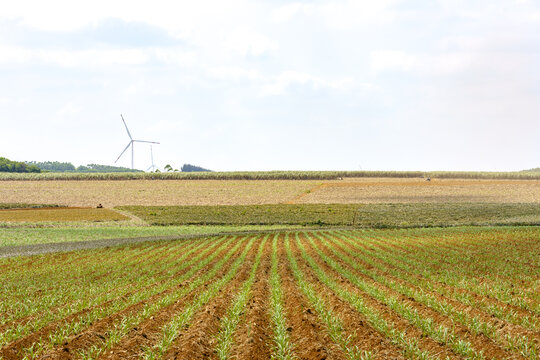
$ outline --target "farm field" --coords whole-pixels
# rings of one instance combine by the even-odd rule
[[[278,203],[288,200],[318,184],[316,181],[272,180],[251,181],[245,180],[169,180],[165,181],[157,180],[110,180],[88,181],[0,181],[0,198],[2,202],[13,203],[29,203],[58,204],[66,206],[94,207],[100,203],[105,207],[111,207],[123,205],[203,205],[249,204]]]
[[[107,208],[130,205],[151,206],[198,205],[234,205],[324,203],[463,203],[471,202],[500,203],[540,203],[540,180],[522,180],[434,179],[428,182],[421,178],[343,178],[343,180],[93,180],[80,180],[16,181],[10,180],[0,181],[0,198],[2,203],[37,203],[81,207],[94,207],[100,203]]]
[[[305,225],[310,226],[347,226],[379,228],[449,226],[464,225],[540,225],[540,204],[462,203],[418,203],[404,204],[278,204],[256,205],[198,206],[132,206],[118,207],[123,211],[134,215],[151,225],[218,224],[254,225],[259,224]]]
[[[109,209],[99,208],[62,208],[40,208],[18,209],[10,209],[0,210],[0,223],[5,222],[46,222],[69,221],[83,221],[90,222],[113,221],[118,221],[129,220],[129,217]]]
[[[134,245],[0,260],[0,358],[5,359],[40,358],[120,359],[133,358],[160,359],[478,359],[538,359],[540,348],[540,227],[458,227],[447,229],[350,230],[293,231],[241,236],[206,237],[186,240],[149,242]]]
[[[372,180],[364,178],[362,179],[347,179],[343,181],[325,182],[292,200],[295,203],[422,203],[461,202],[489,202],[512,203],[540,203],[540,181],[526,180],[490,180],[468,179],[433,179],[428,182],[421,179],[380,179]]]
[[[201,235],[229,232],[237,232],[271,230],[287,229],[291,226],[275,225],[209,225],[205,226],[195,225],[169,226],[74,226],[66,227],[66,223],[57,223],[56,226],[46,227],[12,227],[0,229],[0,247],[56,243],[76,242],[106,239],[127,238],[154,237],[168,236]]]

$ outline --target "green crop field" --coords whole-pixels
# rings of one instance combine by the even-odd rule
[[[540,225],[540,204],[457,203],[444,204],[416,203],[412,204],[285,204],[208,206],[126,206],[118,208],[131,213],[154,225],[215,224],[231,224],[244,225],[266,224],[354,226],[361,227],[421,227],[471,225]]]
[[[332,179],[342,173],[301,173],[295,181],[293,172],[263,174],[235,174],[219,180],[223,174],[209,173],[193,175],[167,174],[159,175],[172,181],[147,181],[143,178],[126,179],[130,174],[107,180],[96,174],[78,178],[79,174],[40,174],[36,181],[14,181],[8,176],[1,182],[0,229],[0,360],[25,359],[346,359],[539,359],[540,345],[540,184],[533,175],[472,174],[470,179],[453,179],[450,173],[428,182],[409,172],[401,180],[392,174],[372,173],[378,178]]]
[[[538,359],[540,348],[540,227],[460,227],[449,229],[352,230],[331,230],[269,233],[259,235],[208,237],[185,240],[148,242],[136,245],[24,257],[0,259],[0,356],[4,359],[42,358],[111,359],[141,358],[148,359],[324,359]]]

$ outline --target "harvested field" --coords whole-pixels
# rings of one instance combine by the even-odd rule
[[[540,203],[540,181],[536,180],[433,179],[429,182],[422,179],[398,178],[346,178],[342,180],[96,180],[4,181],[0,181],[0,203],[28,203],[59,204],[67,206],[93,207],[100,203],[107,207],[130,205],[152,206],[191,205],[243,205],[293,203],[325,203],[329,204],[344,203],[449,203],[477,202],[494,203]]]
[[[160,180],[60,181],[0,181],[0,202],[13,203],[27,203],[60,204],[66,206],[94,207],[100,203],[107,207],[126,205],[216,205],[239,204],[264,204],[285,202],[319,183],[311,180],[299,181],[287,180]]]
[[[467,179],[434,179],[427,181],[420,179],[372,179],[365,178],[361,179],[346,179],[342,181],[327,181],[292,199],[289,203],[438,203],[459,202],[540,203],[540,181],[534,180],[489,180]]]
[[[92,222],[115,221],[128,220],[128,217],[112,210],[101,208],[62,208],[40,208],[18,209],[12,209],[0,210],[0,222],[71,222],[88,221]]]
[[[119,359],[131,358],[164,359],[467,359],[537,359],[540,349],[540,227],[478,228],[288,232],[163,241],[58,254],[0,259],[0,356],[4,359],[42,358]]]

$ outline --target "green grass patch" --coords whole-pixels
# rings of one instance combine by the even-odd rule
[[[209,225],[273,225],[334,226],[351,226],[381,228],[408,227],[430,227],[472,225],[540,225],[540,204],[457,203],[438,204],[426,203],[416,203],[414,204],[283,204],[208,206],[123,206],[118,208],[132,213],[153,225],[186,225],[190,224]]]
[[[279,225],[273,226],[248,225],[240,226],[220,225],[208,226],[188,225],[186,226],[170,226],[166,227],[160,226],[138,227],[77,227],[31,228],[8,228],[0,229],[0,246],[12,246],[67,242],[121,238],[150,237],[155,236],[209,234],[228,232],[248,231],[271,230],[277,230],[291,227]]]

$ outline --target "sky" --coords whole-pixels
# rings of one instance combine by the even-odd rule
[[[153,147],[154,163],[162,169],[167,163],[179,169],[185,162],[218,171],[275,170],[441,170],[511,171],[540,167],[540,1],[494,0],[262,1],[258,0],[140,1],[80,1],[64,0],[33,1],[18,0],[4,3],[0,9],[0,156],[19,161],[66,161],[77,165],[93,163],[112,165],[130,140],[119,116],[123,115],[134,138],[161,142]],[[146,169],[152,164],[149,144],[135,144],[135,168]],[[115,165],[130,167],[130,155],[127,151]]]

